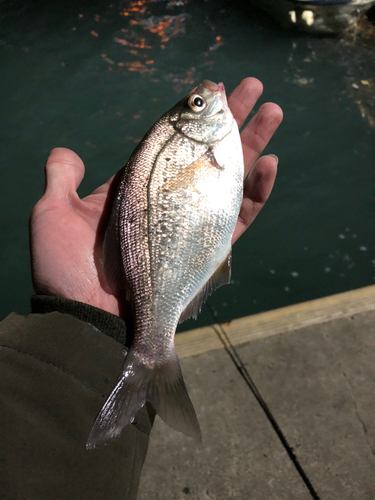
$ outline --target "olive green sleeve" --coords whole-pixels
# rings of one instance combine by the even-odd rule
[[[12,313],[0,325],[0,498],[16,500],[32,499],[39,500],[131,500],[135,499],[143,463],[146,455],[153,416],[144,408],[138,412],[135,424],[127,427],[120,437],[101,447],[87,451],[85,445],[95,418],[115,384],[121,369],[126,351],[123,345],[102,332],[98,328],[71,315],[55,312],[32,314],[26,317]]]

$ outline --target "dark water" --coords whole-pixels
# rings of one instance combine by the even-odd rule
[[[279,174],[271,199],[251,228],[235,246],[233,260],[233,284],[217,291],[209,301],[222,321],[372,284],[375,279],[374,215],[375,211],[375,40],[350,37],[342,41],[332,38],[316,38],[282,31],[264,14],[236,2],[187,0],[183,1],[142,0],[122,2],[2,2],[0,9],[1,174],[1,299],[0,306],[1,318],[13,310],[27,314],[32,290],[30,279],[27,229],[29,212],[42,193],[44,182],[43,165],[50,149],[60,146],[71,148],[81,156],[86,166],[86,175],[79,193],[84,197],[124,165],[139,140],[156,119],[196,84],[206,78],[223,82],[230,91],[246,76],[255,76],[263,82],[265,90],[260,103],[273,100],[283,107],[285,120],[266,151],[279,155]],[[186,329],[213,322],[208,310],[204,309],[198,321],[185,323]]]

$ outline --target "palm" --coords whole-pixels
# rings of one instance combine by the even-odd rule
[[[34,209],[31,219],[32,265],[34,288],[37,293],[69,298],[90,304],[118,315],[118,301],[106,283],[101,261],[100,248],[100,223],[103,213],[110,183],[108,182],[89,196],[81,200],[75,192],[71,193],[68,199],[52,199],[48,194],[41,199]],[[52,151],[47,169],[51,167],[51,155],[52,157],[52,168],[59,168],[59,163],[61,156],[77,163],[78,158],[73,152],[59,148]]]
[[[122,298],[107,285],[101,257],[102,240],[106,221],[109,211],[108,197],[113,178],[82,200],[78,197],[76,190],[84,175],[84,165],[76,154],[69,150],[58,148],[52,151],[46,166],[46,192],[33,210],[31,224],[32,273],[35,293],[64,297],[93,305],[117,315],[120,314]],[[242,234],[255,218],[271,192],[276,174],[276,160],[271,156],[266,156],[259,159],[251,171],[244,190],[244,199],[232,243]],[[282,119],[282,112],[276,104],[264,104],[241,133],[245,164],[245,176],[249,172],[271,137]],[[228,99],[233,115],[241,126],[263,90],[259,81],[250,78],[243,81],[234,91]]]

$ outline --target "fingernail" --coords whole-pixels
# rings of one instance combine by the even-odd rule
[[[272,154],[268,155],[274,158],[275,158],[276,162],[277,165],[279,161],[279,158],[274,154]]]

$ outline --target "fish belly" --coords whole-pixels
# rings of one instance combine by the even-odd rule
[[[163,165],[165,156],[169,154],[168,148],[158,160],[151,177],[149,187],[149,245],[151,286],[154,293],[154,314],[160,324],[168,324],[173,335],[181,313],[188,304],[226,258],[231,248],[231,239],[237,220],[242,200],[243,172],[242,150],[238,151],[236,136],[236,129],[219,143],[210,148],[204,161],[192,158],[188,166],[165,182]]]

